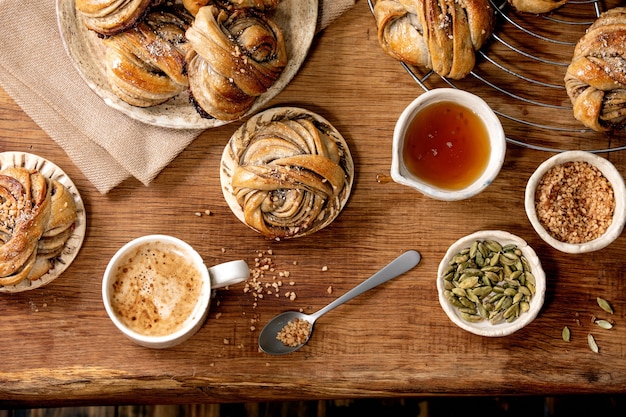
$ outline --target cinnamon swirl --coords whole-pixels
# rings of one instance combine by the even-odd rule
[[[353,182],[354,168],[348,146],[340,134],[326,120],[315,114],[299,108],[276,108],[257,114],[237,130],[224,150],[220,175],[224,195],[231,209],[241,221],[267,238],[279,240],[309,235],[329,225],[339,214],[348,200]]]
[[[439,75],[453,79],[465,78],[474,67],[476,59],[475,54],[486,42],[493,33],[495,22],[495,14],[489,0],[379,0],[376,4],[374,10],[378,31],[379,44],[387,54],[407,64],[434,70]]]
[[[247,9],[238,9],[231,13],[214,6],[205,6],[199,10],[191,27],[187,30],[186,35],[193,49],[188,58],[189,90],[194,103],[203,116],[229,121],[239,119],[250,109],[257,97],[264,93],[276,82],[286,65],[288,60],[282,31],[267,15],[254,12]]]
[[[76,206],[72,196],[58,181],[48,179],[38,172],[21,167],[13,167],[0,171],[0,286],[14,285],[25,279],[37,280],[52,267],[53,258],[59,254],[70,235],[72,226],[77,217]]]
[[[588,127],[596,131],[604,132],[623,128],[626,124],[626,7],[619,7],[604,12],[587,30],[575,47],[571,63],[567,69],[564,79],[567,92],[573,105],[574,117]]]

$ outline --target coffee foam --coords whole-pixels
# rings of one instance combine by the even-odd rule
[[[118,261],[115,268],[111,296],[111,304],[116,315],[122,323],[130,329],[143,335],[154,336],[168,335],[180,329],[192,315],[197,304],[204,284],[202,274],[184,251],[172,244],[158,241],[143,244],[134,249]]]

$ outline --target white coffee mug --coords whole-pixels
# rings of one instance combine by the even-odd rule
[[[247,279],[250,273],[247,263],[241,259],[224,263],[207,268],[201,256],[189,244],[175,237],[163,235],[148,235],[132,240],[119,249],[109,262],[104,274],[102,286],[102,295],[105,308],[112,321],[122,333],[139,345],[152,348],[167,348],[182,343],[196,333],[204,323],[208,313],[212,290],[241,282]]]

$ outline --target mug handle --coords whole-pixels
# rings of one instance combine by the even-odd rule
[[[250,272],[248,265],[244,260],[237,260],[223,263],[208,268],[212,288],[220,288],[239,283],[249,278]]]

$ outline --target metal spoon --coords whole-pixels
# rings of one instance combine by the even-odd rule
[[[403,274],[417,265],[421,261],[421,256],[417,251],[411,250],[402,254],[369,278],[325,307],[312,314],[306,314],[296,311],[289,311],[281,313],[268,322],[260,333],[258,341],[260,349],[266,353],[274,355],[286,354],[297,350],[307,343],[312,333],[315,321],[321,316],[342,304],[371,289],[377,286]],[[288,346],[276,338],[278,334],[289,322],[293,322],[296,319],[305,320],[310,323],[310,328],[309,335],[306,341],[296,346]]]

